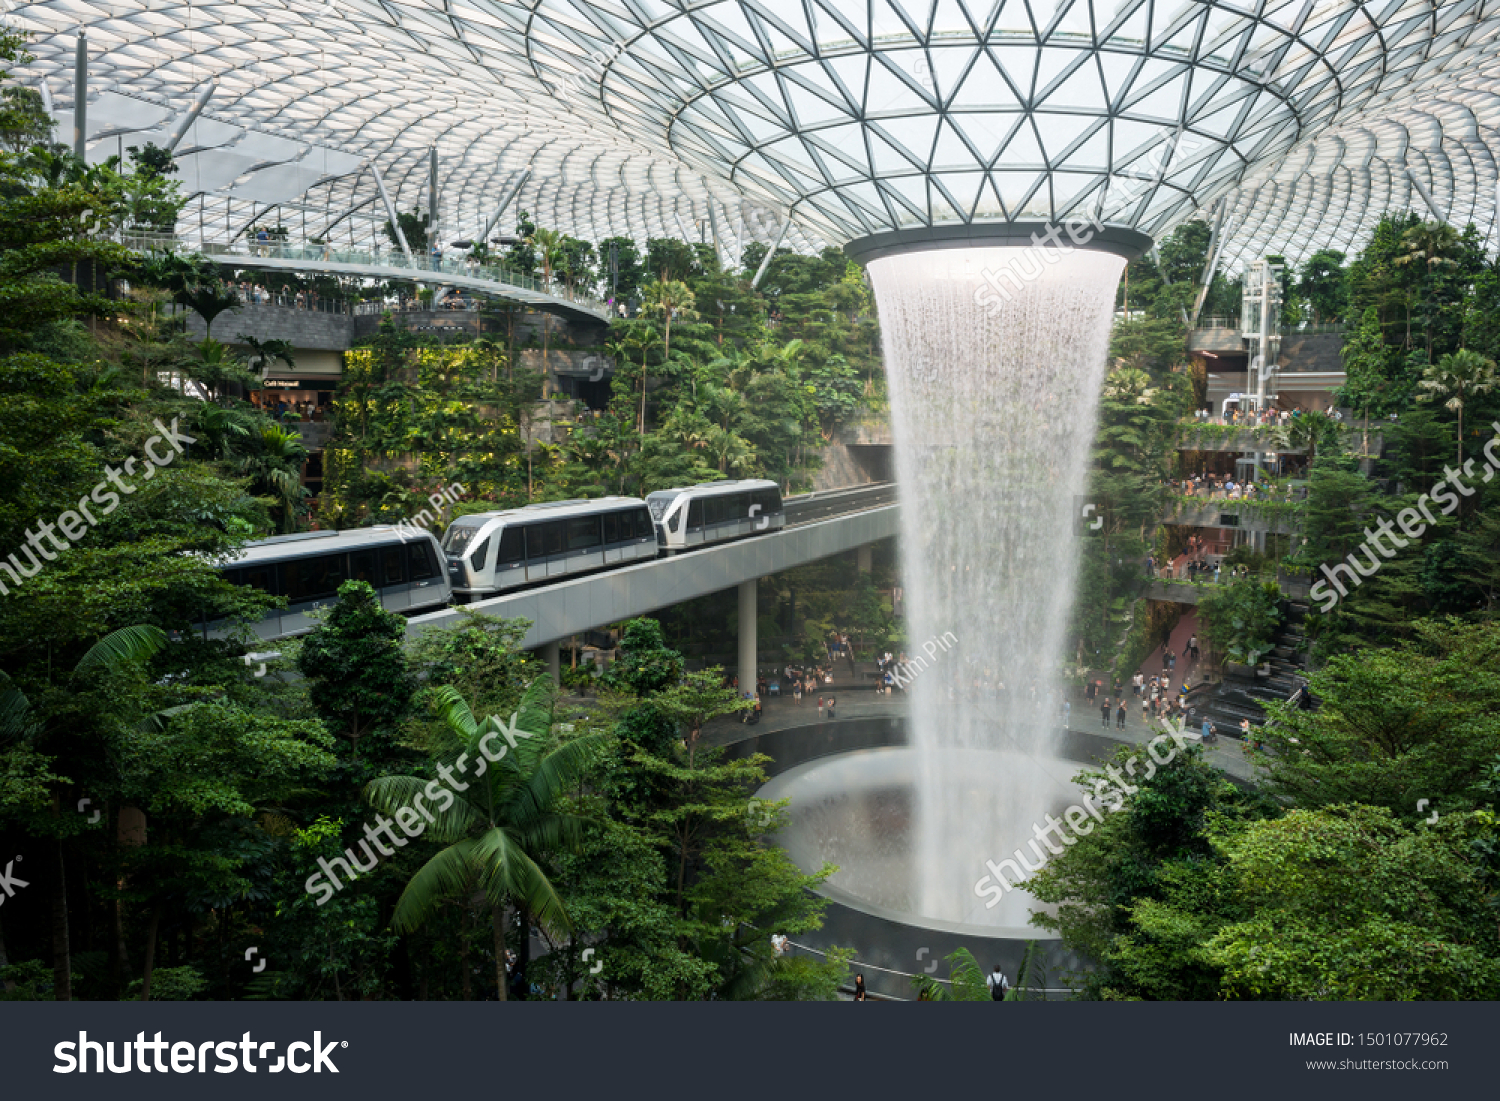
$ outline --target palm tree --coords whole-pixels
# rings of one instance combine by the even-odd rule
[[[252,477],[252,492],[273,498],[282,511],[282,525],[284,533],[294,531],[298,505],[306,493],[301,481],[301,466],[308,455],[299,434],[274,424],[262,427],[257,454],[244,456],[237,464],[238,473]]]
[[[643,312],[660,314],[664,316],[664,362],[670,359],[670,343],[672,323],[677,316],[685,321],[697,319],[699,315],[695,309],[696,299],[691,289],[683,281],[663,279],[648,286],[644,292]]]
[[[536,249],[541,266],[544,289],[550,290],[554,271],[559,261],[565,257],[564,236],[560,231],[537,228],[526,240]],[[543,368],[544,386],[544,397],[548,393],[546,380],[550,363],[550,313],[543,311],[544,358]]]
[[[1428,367],[1416,387],[1423,392],[1418,395],[1418,400],[1423,401],[1446,396],[1445,408],[1458,414],[1457,465],[1461,467],[1463,462],[1463,413],[1465,402],[1493,391],[1497,386],[1496,363],[1473,350],[1461,349],[1445,355],[1437,363]]]
[[[415,931],[451,896],[482,892],[491,909],[498,997],[505,1001],[504,935],[506,911],[513,902],[524,910],[523,930],[532,919],[551,933],[564,933],[572,926],[562,901],[536,860],[541,854],[576,844],[586,819],[550,809],[563,791],[577,784],[607,737],[601,734],[579,736],[549,751],[544,747],[553,722],[552,688],[547,678],[537,678],[508,722],[493,715],[479,722],[453,686],[443,686],[434,693],[434,706],[455,739],[438,763],[468,786],[440,811],[419,798],[431,781],[414,776],[386,776],[369,783],[364,795],[373,807],[392,815],[404,809],[432,820],[429,837],[445,846],[415,873],[397,903],[391,922],[398,931]]]
[[[639,428],[639,434],[643,440],[644,436],[646,409],[646,396],[648,384],[648,354],[651,348],[661,342],[654,329],[649,326],[637,326],[637,331],[631,334],[625,341],[630,347],[639,349],[642,357],[642,383]]]
[[[1402,242],[1407,252],[1394,260],[1395,265],[1404,266],[1419,262],[1429,268],[1454,265],[1457,261],[1451,257],[1461,247],[1461,239],[1457,231],[1449,224],[1434,221],[1421,223],[1406,230],[1402,236]]]

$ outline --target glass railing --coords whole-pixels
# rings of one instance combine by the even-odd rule
[[[425,257],[413,256],[411,260],[399,249],[356,250],[335,248],[331,245],[297,245],[276,241],[236,241],[229,245],[208,243],[201,248],[205,255],[221,257],[237,256],[318,262],[351,267],[372,267],[479,279],[548,296],[603,313],[610,312],[607,303],[563,286],[548,283],[531,275],[496,264],[482,264],[469,258]],[[177,247],[178,242],[173,234],[123,232],[116,237],[120,244],[138,251],[163,251]]]

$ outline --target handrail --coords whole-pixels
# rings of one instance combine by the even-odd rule
[[[859,971],[875,971],[914,979],[919,977],[931,979],[936,982],[951,986],[952,980],[939,978],[934,975],[919,975],[898,970],[890,969],[871,964],[866,964],[850,959],[851,966],[857,964]],[[1046,993],[1064,993],[1071,994],[1075,992],[1068,988],[1028,987],[1015,988],[1033,992]],[[785,942],[793,947],[827,958],[827,953],[811,947],[794,942],[789,939]]]
[[[279,241],[237,241],[227,245],[210,243],[203,244],[203,253],[212,258],[272,259],[382,268],[484,280],[552,297],[601,313],[610,313],[607,302],[574,292],[570,288],[553,286],[528,274],[496,264],[481,264],[472,260],[443,259],[441,255],[414,258],[410,263],[398,249],[390,252],[335,249],[332,245],[295,246]],[[121,232],[117,236],[118,243],[139,251],[161,251],[175,248],[178,243],[174,234]]]

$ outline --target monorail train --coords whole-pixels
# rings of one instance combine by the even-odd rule
[[[302,634],[317,625],[307,613],[334,600],[340,585],[348,578],[370,582],[385,609],[408,614],[446,606],[452,598],[437,538],[426,531],[382,526],[334,532],[315,532],[273,537],[244,544],[240,556],[220,569],[226,580],[287,598],[287,607],[273,610],[250,628],[257,637],[268,640]],[[232,625],[224,621],[204,622],[204,638],[222,638],[230,635]]]
[[[633,497],[608,497],[535,504],[516,509],[472,514],[457,519],[441,540],[453,592],[459,602],[469,602],[530,585],[658,557],[657,535],[646,503]]]
[[[718,481],[652,493],[645,500],[657,525],[658,543],[668,555],[703,546],[784,529],[785,515],[779,487],[774,481],[746,479]]]

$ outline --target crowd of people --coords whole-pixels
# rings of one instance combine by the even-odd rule
[[[1193,496],[1213,500],[1265,500],[1292,499],[1293,490],[1290,486],[1279,488],[1270,482],[1237,481],[1232,474],[1201,473],[1166,481],[1167,487],[1184,496]]]
[[[1215,415],[1210,407],[1196,409],[1193,419],[1199,423],[1248,427],[1285,426],[1297,417],[1318,414],[1329,416],[1336,420],[1342,419],[1342,414],[1336,409],[1321,411],[1310,411],[1298,409],[1269,409],[1261,410],[1230,408],[1222,415]]]
[[[1130,680],[1130,697],[1139,703],[1142,723],[1149,724],[1160,721],[1174,721],[1188,714],[1186,698],[1191,686],[1191,673],[1201,656],[1197,635],[1191,635],[1180,655],[1169,646],[1163,649],[1161,673],[1148,676],[1140,670]],[[1084,695],[1088,705],[1100,709],[1102,727],[1124,729],[1129,708],[1123,685],[1117,678],[1107,690],[1102,679],[1096,679],[1085,684]],[[1173,689],[1179,658],[1185,662],[1186,668],[1175,693]]]

